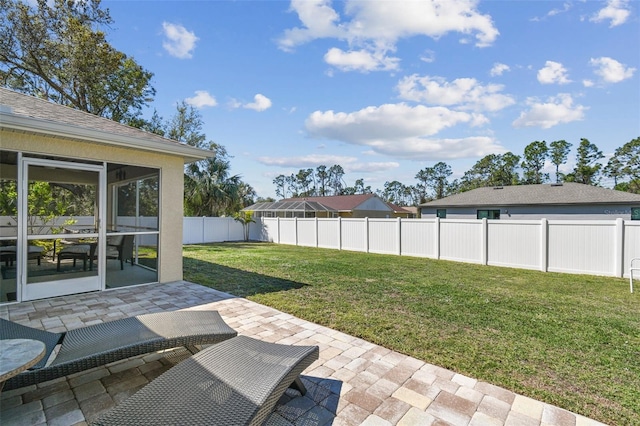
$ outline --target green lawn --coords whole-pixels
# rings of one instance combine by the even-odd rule
[[[640,293],[629,294],[628,279],[552,273],[483,266],[436,260],[261,243],[224,243],[184,247],[185,279],[261,303],[310,321],[330,327],[420,359],[611,424],[640,424]]]

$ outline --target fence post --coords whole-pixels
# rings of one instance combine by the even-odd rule
[[[540,232],[540,271],[544,272],[548,272],[548,221],[546,218],[542,218],[540,223],[541,227]]]
[[[201,239],[200,243],[205,243],[205,216],[202,216],[202,224],[201,235]]]
[[[619,277],[624,277],[624,264],[623,266],[624,258],[624,220],[621,218],[616,219],[615,241],[614,266],[615,264],[614,276]]]
[[[369,218],[367,217],[365,217],[364,223],[365,233],[364,231],[365,241],[365,252],[368,253],[369,253]]]
[[[319,245],[319,237],[318,222],[318,218],[316,215],[315,220],[315,246],[318,247]]]
[[[488,264],[488,222],[487,218],[482,218],[482,222],[481,257],[481,262],[484,266]]]
[[[342,224],[341,217],[338,217],[338,250],[342,250],[342,239],[341,241],[342,233]]]
[[[294,220],[294,231],[295,241],[295,245],[298,246],[298,217],[295,217]]]
[[[401,217],[397,217],[397,255],[402,255],[402,238]]]
[[[434,238],[434,244],[435,259],[440,259],[440,245],[441,247],[440,240],[440,218],[436,216],[434,224],[435,228],[434,233],[435,237]]]
[[[280,241],[280,217],[277,217],[277,233],[276,231],[277,238],[277,242],[279,245]]]

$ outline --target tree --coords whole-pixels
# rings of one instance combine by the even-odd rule
[[[508,151],[507,153],[503,154],[496,159],[496,163],[498,168],[495,181],[503,186],[516,185],[520,184],[520,178],[517,171],[518,165],[520,161],[520,157]]]
[[[326,193],[326,189],[328,182],[329,178],[329,174],[325,165],[319,165],[316,169],[316,177],[318,189],[318,195],[323,196],[327,195]]]
[[[354,193],[357,194],[371,194],[372,192],[371,186],[365,186],[364,184],[364,180],[362,178],[355,180],[354,189]]]
[[[509,152],[502,155],[498,154],[489,154],[478,161],[470,170],[466,172],[457,186],[460,191],[466,191],[481,187],[490,186],[502,186],[518,184],[519,180],[516,170],[520,157]]]
[[[185,215],[192,216],[213,216],[232,215],[244,207],[246,203],[252,201],[256,191],[248,185],[242,181],[238,175],[230,175],[230,165],[229,156],[225,147],[212,141],[205,142],[207,138],[202,131],[202,121],[199,111],[183,102],[176,107],[176,114],[165,124],[166,133],[170,138],[189,145],[210,150],[211,156],[203,160],[185,165],[184,188],[184,203]]]
[[[275,192],[277,197],[283,198],[287,198],[286,193],[287,195],[286,188],[286,177],[283,175],[278,175],[275,179],[274,177],[273,183],[276,187],[276,188]]]
[[[448,192],[448,178],[453,174],[450,166],[443,162],[438,162],[432,167],[428,167],[419,171],[415,177],[418,181],[418,183],[414,189],[417,194],[418,202],[423,204],[426,200],[430,190],[432,190],[433,198],[440,199],[446,196]]]
[[[345,173],[341,165],[334,165],[329,168],[328,172],[327,185],[332,191],[332,195],[342,195],[344,187],[344,182],[343,177]]]
[[[628,142],[624,145],[616,150],[604,170],[604,174],[615,179],[616,189],[622,189],[628,192],[636,193],[640,194],[640,136]],[[618,179],[626,179],[626,182],[618,182]]]
[[[241,211],[234,214],[234,220],[242,224],[243,230],[244,241],[249,241],[250,223],[254,223],[256,222],[253,217],[253,213],[249,211]]]
[[[155,91],[150,84],[153,74],[140,66],[134,60],[111,46],[100,28],[112,23],[108,11],[100,9],[100,0],[75,1],[71,0],[38,0],[34,8],[19,0],[0,0],[0,84],[12,89],[120,122],[134,125],[141,124],[140,116],[142,108],[152,101]]]
[[[407,206],[411,200],[411,188],[406,186],[400,182],[395,180],[385,182],[384,189],[382,194],[382,198],[388,202],[395,204],[399,206]]]
[[[302,197],[309,196],[313,196],[315,192],[315,186],[311,184],[313,184],[314,177],[313,176],[313,169],[300,169],[298,173],[295,175],[296,185],[300,191],[299,196]]]
[[[166,125],[166,136],[170,139],[181,142],[199,148],[204,148],[206,143],[206,136],[202,131],[203,122],[200,114],[198,110],[184,101],[176,106],[176,114],[170,119]]]
[[[548,155],[548,148],[545,141],[534,141],[525,147],[524,152],[524,159],[521,165],[523,171],[525,184],[541,184],[548,180],[548,174],[541,173]]]
[[[581,138],[581,142],[577,149],[577,156],[576,165],[572,173],[567,175],[565,181],[574,182],[590,185],[597,185],[599,179],[597,178],[603,165],[598,162],[604,156],[597,146],[585,138]]]
[[[558,140],[550,143],[550,155],[551,163],[555,165],[556,183],[559,183],[562,177],[563,177],[559,171],[560,166],[566,163],[570,149],[572,144],[564,140]]]

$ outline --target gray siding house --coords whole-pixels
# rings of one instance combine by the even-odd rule
[[[420,205],[422,218],[439,217],[449,219],[506,219],[511,220],[560,219],[583,220],[622,218],[628,220],[640,220],[640,195],[576,183],[523,185],[498,187],[484,187],[425,203]]]

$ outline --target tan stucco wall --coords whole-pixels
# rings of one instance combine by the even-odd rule
[[[114,162],[131,165],[136,165],[160,169],[161,188],[160,197],[160,237],[158,251],[159,268],[158,273],[160,282],[170,282],[182,279],[182,244],[183,222],[183,175],[184,165],[182,157],[133,149],[117,147],[81,141],[62,139],[0,130],[0,149],[19,151],[35,154],[50,154],[55,156],[88,160]]]

